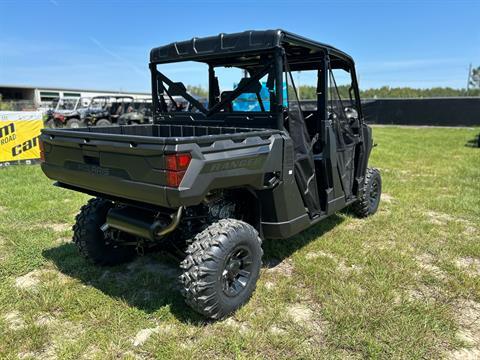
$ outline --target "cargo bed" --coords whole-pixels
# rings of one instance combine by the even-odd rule
[[[98,196],[173,208],[198,204],[208,191],[213,189],[248,185],[257,188],[263,187],[263,173],[280,170],[282,150],[275,152],[275,159],[271,150],[273,145],[282,148],[283,141],[279,130],[266,129],[195,125],[155,124],[106,127],[93,127],[73,129],[44,129],[41,136],[45,157],[41,167],[48,177],[58,182],[60,186],[71,188]],[[167,186],[165,154],[186,153],[191,154],[192,159],[178,189]]]
[[[218,140],[230,138],[235,139],[239,139],[254,135],[263,136],[278,132],[277,130],[241,127],[210,126],[200,125],[158,124],[151,124],[149,125],[135,125],[121,126],[99,127],[91,127],[68,129],[46,129],[42,132],[49,135],[71,138],[100,139],[110,139],[120,141],[125,141],[140,140],[143,142],[150,142],[166,144],[178,144],[192,142],[192,140],[198,143],[207,143],[212,141],[212,139]]]

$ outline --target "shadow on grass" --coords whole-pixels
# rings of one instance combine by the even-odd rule
[[[45,258],[53,262],[61,272],[99,290],[106,295],[125,302],[147,313],[161,312],[170,313],[180,321],[198,326],[204,325],[209,322],[192,310],[186,305],[180,292],[180,286],[177,279],[180,274],[178,262],[173,255],[166,253],[154,253],[139,257],[131,263],[112,267],[98,267],[91,264],[80,256],[74,244],[64,244],[57,247],[45,250],[43,254]],[[292,238],[280,240],[264,240],[264,266],[273,267],[302,247],[326,233],[344,220],[337,215],[333,215],[311,228]]]
[[[471,147],[478,148],[476,147],[480,148],[480,134],[478,134],[474,139],[467,141],[468,142],[464,145],[467,147]]]

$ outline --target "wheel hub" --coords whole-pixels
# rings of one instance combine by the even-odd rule
[[[372,188],[371,186],[369,201],[370,199],[370,205],[373,209],[375,207],[379,199],[379,186],[378,181],[374,181],[372,184]]]
[[[222,285],[224,293],[228,296],[236,296],[244,289],[250,280],[251,274],[252,257],[249,248],[244,247],[234,249],[227,258],[224,269],[222,273]]]

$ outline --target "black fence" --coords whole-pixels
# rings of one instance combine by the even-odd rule
[[[457,97],[453,98],[422,98],[400,99],[368,99],[362,101],[362,107],[366,121],[371,124],[423,125],[424,126],[480,126],[480,97]],[[316,107],[315,101],[306,100],[302,102],[302,108],[311,108]]]
[[[432,98],[410,99],[383,99],[367,100],[363,102],[363,108],[366,121],[373,124],[423,125],[444,126],[476,126],[480,125],[480,98]]]

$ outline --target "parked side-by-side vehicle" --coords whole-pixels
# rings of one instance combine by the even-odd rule
[[[82,126],[82,119],[86,110],[90,104],[90,99],[85,97],[60,97],[53,100],[52,104],[52,108],[48,110],[46,114],[47,116],[46,126],[60,128],[58,127],[77,128]]]
[[[332,214],[348,206],[361,218],[377,212],[381,194],[381,177],[376,169],[367,166],[372,146],[372,130],[364,123],[353,58],[331,46],[281,30],[268,30],[225,34],[173,43],[153,49],[150,54],[153,112],[153,124],[69,129],[44,129],[41,136],[42,170],[58,186],[92,195],[92,199],[82,208],[76,219],[73,239],[82,255],[99,265],[112,265],[127,261],[148,248],[171,245],[184,250],[184,259],[180,262],[182,291],[187,303],[198,312],[214,319],[225,317],[246,302],[254,291],[261,266],[263,240],[269,238],[288,238],[316,224]],[[208,77],[208,102],[201,102],[187,92],[185,84],[168,76],[162,69],[166,63],[192,61],[204,64]],[[308,71],[315,75],[317,87],[316,107],[304,109],[298,99],[293,74],[298,71]],[[240,77],[233,89],[219,88],[224,68],[237,69]],[[243,94],[254,94],[259,104],[246,111],[232,105]],[[339,71],[349,80],[348,94],[339,91],[336,80]],[[259,94],[263,85],[268,88],[268,103]],[[186,110],[173,97],[180,97],[190,104]]]

